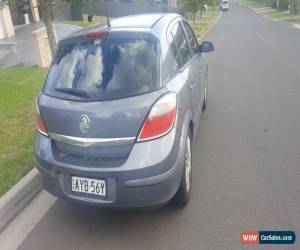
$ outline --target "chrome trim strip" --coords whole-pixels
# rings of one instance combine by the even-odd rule
[[[39,133],[43,135],[48,137],[48,134],[42,131],[38,128],[36,128]]]
[[[106,146],[125,145],[131,144],[135,141],[135,137],[114,138],[84,138],[69,136],[48,132],[49,137],[54,140],[62,143],[79,146],[85,147],[90,146]]]

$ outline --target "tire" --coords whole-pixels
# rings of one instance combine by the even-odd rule
[[[204,91],[204,98],[202,108],[202,112],[204,112],[206,110],[207,106],[207,91],[208,93],[207,86]]]
[[[185,154],[184,169],[182,176],[181,183],[178,190],[173,199],[173,202],[175,206],[179,207],[183,207],[187,205],[189,201],[190,197],[191,190],[192,170],[192,162],[191,137],[191,133],[189,133],[186,142]]]

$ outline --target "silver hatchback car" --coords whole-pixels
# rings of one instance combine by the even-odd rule
[[[208,67],[202,53],[214,50],[212,42],[203,42],[200,46],[193,31],[185,19],[177,14],[146,14],[123,17],[114,20],[111,24],[82,30],[59,42],[56,55],[49,69],[43,90],[37,99],[38,122],[35,149],[37,167],[41,174],[44,188],[54,195],[82,203],[106,207],[150,207],[165,204],[172,200],[181,207],[188,203],[191,190],[192,164],[192,143],[195,139],[201,113],[205,110],[207,103],[208,77]]]

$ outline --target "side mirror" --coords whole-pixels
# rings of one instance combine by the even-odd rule
[[[196,52],[199,53],[204,53],[214,51],[214,46],[212,42],[207,41],[203,41],[202,44],[198,45],[197,49],[196,47]]]

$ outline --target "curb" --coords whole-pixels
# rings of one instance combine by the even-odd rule
[[[208,31],[209,31],[218,23],[222,16],[222,15],[221,11],[219,14],[213,22],[209,25],[207,26],[209,27],[205,28],[197,38],[198,41],[204,38]]]
[[[283,24],[284,24],[291,27],[296,29],[300,29],[300,25],[295,23],[289,22],[287,22],[283,20],[273,19],[273,21]]]
[[[40,177],[37,170],[34,168],[25,176],[12,188],[0,198],[0,233],[10,221],[28,204],[42,188]]]

